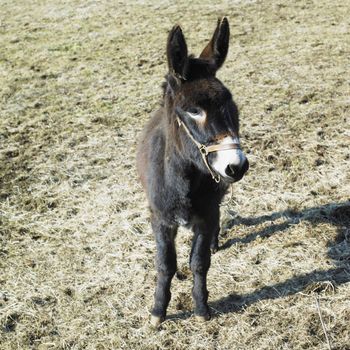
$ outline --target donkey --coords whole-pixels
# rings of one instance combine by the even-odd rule
[[[249,168],[249,163],[241,149],[239,139],[239,119],[238,110],[229,91],[214,75],[224,62],[228,51],[229,41],[229,24],[227,18],[221,18],[218,22],[212,38],[198,58],[188,54],[186,42],[180,26],[176,25],[169,33],[167,43],[167,59],[169,71],[163,86],[163,103],[144,128],[138,147],[137,156],[137,166],[139,177],[147,195],[151,213],[151,224],[155,236],[157,251],[157,284],[154,296],[155,300],[151,315],[151,323],[156,327],[165,319],[167,307],[171,298],[170,287],[172,279],[177,270],[175,239],[179,225],[191,228],[194,234],[190,258],[190,266],[194,279],[192,293],[194,301],[194,314],[198,320],[203,321],[210,319],[206,281],[211,253],[218,250],[219,218],[219,205],[230,184],[240,180]]]

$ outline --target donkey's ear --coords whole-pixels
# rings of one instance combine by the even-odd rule
[[[228,21],[226,17],[222,17],[224,18],[218,19],[217,26],[214,33],[212,38],[208,44],[204,49],[200,55],[200,59],[201,58],[214,61],[218,70],[224,62],[227,55],[229,44],[229,37],[230,33]]]
[[[186,81],[186,69],[188,62],[188,58],[187,45],[183,34],[180,26],[176,25],[172,29],[169,34],[167,44],[167,56],[169,71],[172,74],[176,77]]]

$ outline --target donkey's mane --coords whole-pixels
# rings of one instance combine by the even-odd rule
[[[185,81],[193,81],[199,79],[203,79],[207,78],[214,77],[216,72],[216,67],[214,62],[207,59],[195,58],[194,55],[189,55],[187,64],[185,72],[183,77]],[[175,79],[173,75],[169,73],[165,75],[165,80],[161,85],[163,92],[163,99],[165,97],[168,85],[172,86],[175,82],[174,79]],[[162,107],[164,105],[163,100],[161,102]]]
[[[207,78],[215,76],[215,75],[217,68],[214,62],[207,59],[196,58],[192,55],[190,56],[189,57],[188,62],[184,76],[187,80],[191,81],[199,79]]]

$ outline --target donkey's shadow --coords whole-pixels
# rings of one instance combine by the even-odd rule
[[[274,299],[294,294],[306,290],[311,289],[317,292],[326,288],[332,288],[345,283],[350,282],[350,201],[338,203],[332,203],[317,207],[309,208],[299,212],[293,211],[286,211],[271,213],[273,214],[257,217],[237,217],[226,225],[225,230],[229,229],[235,224],[243,224],[247,226],[252,226],[260,224],[267,221],[271,221],[281,218],[285,218],[284,223],[272,224],[262,230],[254,232],[242,238],[229,239],[221,246],[221,250],[227,249],[237,243],[247,244],[259,237],[266,238],[282,232],[292,225],[302,221],[307,221],[315,225],[322,223],[326,223],[331,224],[337,227],[337,236],[335,240],[329,241],[327,245],[328,255],[334,264],[334,268],[327,270],[315,270],[311,272],[295,276],[282,282],[270,286],[266,286],[248,294],[240,295],[233,293],[222,299],[209,303],[216,313],[228,313],[240,310],[260,300]]]
[[[269,225],[261,230],[253,232],[246,236],[227,240],[219,249],[219,255],[221,250],[229,249],[233,245],[239,243],[244,244],[248,244],[259,237],[266,238],[276,234],[280,234],[292,225],[302,221],[307,221],[311,223],[315,226],[322,223],[327,223],[337,227],[337,234],[336,239],[328,242],[327,246],[329,258],[333,261],[335,267],[328,270],[315,270],[311,272],[295,276],[282,282],[269,286],[265,286],[250,293],[239,295],[234,292],[223,298],[209,303],[214,315],[218,314],[236,312],[260,300],[275,299],[295,294],[304,291],[310,291],[319,292],[327,288],[334,288],[339,285],[350,282],[350,201],[338,203],[331,203],[322,206],[310,208],[300,211],[282,211],[258,217],[243,217],[237,216],[222,227],[224,232],[233,227],[233,225],[242,224],[246,226],[253,226],[261,224],[268,221],[271,222],[280,218],[286,219],[283,223],[273,224]],[[185,318],[190,317],[191,313],[187,311],[180,314],[170,316],[169,318]]]

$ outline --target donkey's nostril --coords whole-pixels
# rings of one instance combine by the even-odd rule
[[[226,167],[225,172],[228,177],[232,178],[234,182],[238,181],[242,178],[249,168],[249,163],[247,159],[245,159],[243,163],[244,164],[237,165],[231,164]]]
[[[225,171],[226,174],[231,177],[235,177],[235,176],[240,170],[240,166],[236,165],[228,165]]]

